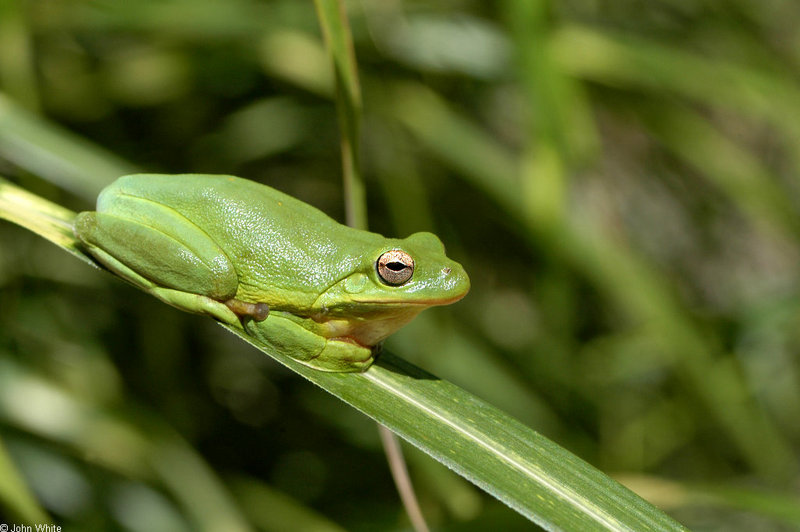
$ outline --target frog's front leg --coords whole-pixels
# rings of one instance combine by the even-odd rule
[[[235,299],[238,283],[238,276],[231,262],[220,247],[201,230],[175,211],[157,203],[133,197],[115,198],[112,207],[114,214],[99,212],[85,212],[78,214],[73,230],[86,249],[97,261],[116,274],[168,304],[190,312],[209,315],[218,320],[231,324],[238,324],[240,317],[264,320],[268,313],[268,305],[261,303],[248,303]]]

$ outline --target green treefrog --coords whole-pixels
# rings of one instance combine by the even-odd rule
[[[185,175],[138,174],[121,177],[99,194],[96,211],[79,213],[73,231],[90,255],[114,273],[165,302],[186,311],[208,315],[220,321],[240,327],[261,342],[309,366],[326,371],[363,371],[369,367],[381,342],[427,307],[452,303],[465,296],[471,284],[462,266],[446,257],[442,242],[431,233],[416,233],[404,239],[394,239],[339,224],[318,209],[267,186],[234,176],[189,174]]]

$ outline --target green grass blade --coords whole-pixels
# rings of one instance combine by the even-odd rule
[[[545,527],[574,530],[683,530],[681,526],[665,514],[598,470],[504,413],[451,383],[437,378],[387,353],[383,354],[370,370],[361,374],[324,373],[304,366],[284,355],[267,350],[237,328],[224,326],[250,344],[392,430],[530,519]],[[51,203],[42,200],[39,207],[23,211],[27,220],[14,213],[6,217],[38,233],[75,254],[78,243],[64,244],[72,237],[62,229],[70,214],[65,209],[53,217]],[[14,197],[15,187],[6,184],[0,191],[0,214],[14,201],[1,201],[8,196]]]
[[[7,160],[84,198],[94,199],[101,189],[115,178],[136,171],[130,164],[50,122],[45,121],[21,107],[0,93],[0,157]]]
[[[388,353],[384,353],[367,372],[360,374],[324,373],[306,367],[283,355],[268,352],[236,328],[226,327],[246,341],[382,424],[533,521],[548,529],[585,530],[683,530],[682,526],[632,492],[568,451],[459,387],[436,377]]]
[[[333,61],[337,95],[336,104],[339,117],[347,224],[353,227],[367,229],[367,219],[364,184],[361,178],[359,160],[361,105],[361,93],[358,76],[354,49],[344,6],[340,0],[315,0],[318,16],[329,52]]]
[[[95,264],[80,251],[72,231],[72,222],[76,213],[28,192],[0,178],[0,218],[8,220],[25,228],[52,242],[85,262]]]
[[[0,440],[0,506],[13,516],[30,524],[51,522],[47,514],[39,505],[24,482],[7,452],[2,440]]]

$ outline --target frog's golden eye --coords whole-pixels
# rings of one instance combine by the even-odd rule
[[[412,277],[414,269],[414,261],[410,255],[404,251],[395,249],[383,253],[379,258],[376,264],[378,273],[382,281],[389,285],[395,286],[404,284]]]

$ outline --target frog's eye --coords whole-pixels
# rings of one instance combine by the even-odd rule
[[[395,286],[403,284],[411,278],[414,270],[414,261],[410,255],[404,251],[395,249],[383,253],[379,258],[376,265],[378,273],[382,281],[389,285]]]

